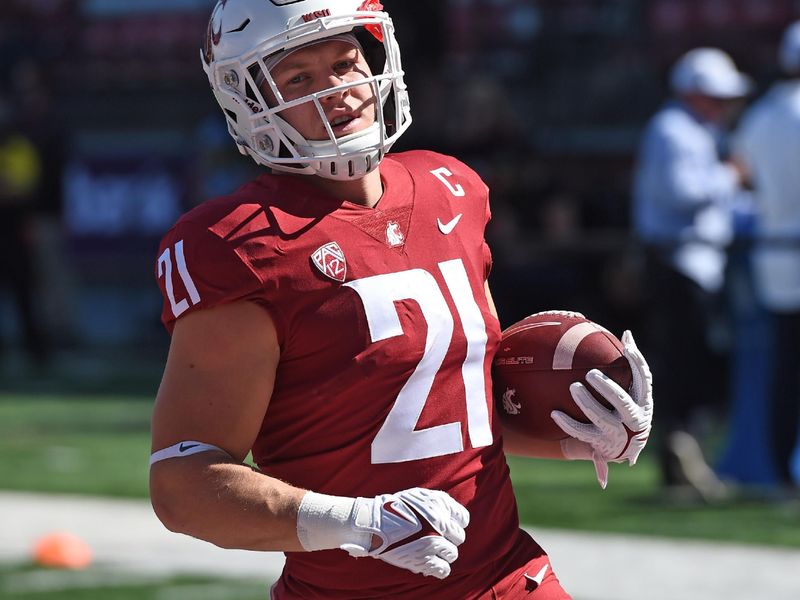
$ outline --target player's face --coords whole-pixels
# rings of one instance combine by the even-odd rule
[[[359,49],[344,41],[335,40],[317,44],[295,51],[273,68],[271,74],[285,101],[291,101],[336,86],[357,81],[371,76],[370,69]],[[376,100],[371,84],[365,84],[336,92],[319,100],[336,137],[342,137],[366,129],[376,121]],[[304,137],[309,140],[321,140],[330,139],[313,102],[306,102],[295,107],[281,111],[280,115]],[[277,103],[266,82],[262,90],[271,105]]]

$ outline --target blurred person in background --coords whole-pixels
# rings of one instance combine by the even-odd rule
[[[392,21],[379,2],[357,0],[307,1],[219,0],[210,20],[204,57],[205,69],[238,149],[271,171],[227,196],[207,201],[183,216],[163,240],[155,269],[164,299],[163,321],[173,337],[152,420],[151,500],[165,526],[228,548],[287,552],[285,569],[269,595],[275,600],[350,598],[513,598],[567,599],[544,551],[521,528],[504,452],[552,458],[592,460],[604,486],[609,461],[634,461],[648,438],[653,405],[649,370],[628,332],[622,337],[635,380],[630,395],[596,370],[587,379],[616,409],[609,412],[579,383],[572,386],[592,424],[553,417],[572,437],[542,444],[501,432],[492,397],[490,365],[501,334],[487,280],[492,261],[483,233],[490,216],[487,187],[468,166],[449,156],[423,151],[385,154],[411,123],[410,106]],[[242,463],[250,451],[259,470]]]
[[[771,362],[769,428],[768,434],[781,483],[786,486],[798,485],[792,474],[791,459],[797,443],[798,426],[800,422],[800,20],[786,29],[780,46],[779,62],[786,79],[777,83],[745,113],[734,138],[733,156],[749,174],[755,190],[758,211],[757,242],[753,252],[753,263],[755,288],[758,299],[772,317],[774,348]]]
[[[35,210],[30,217],[28,226],[32,257],[32,276],[47,293],[40,294],[37,302],[41,328],[47,332],[45,353],[50,356],[57,343],[69,343],[73,338],[73,301],[75,285],[72,265],[68,262],[63,219],[63,179],[69,135],[63,116],[55,103],[50,74],[42,61],[27,58],[17,62],[11,70],[11,85],[16,103],[16,128],[35,146],[40,162],[41,174],[32,200]]]
[[[656,433],[663,484],[672,488],[692,488],[708,500],[725,495],[724,487],[706,461],[695,430],[698,410],[716,405],[727,396],[724,351],[713,344],[714,320],[720,310],[726,264],[726,247],[733,237],[733,214],[745,177],[734,163],[723,160],[721,148],[737,103],[750,92],[752,84],[726,53],[714,48],[697,48],[682,56],[672,68],[670,83],[674,95],[647,124],[638,153],[633,186],[633,227],[646,253],[644,346],[653,359],[653,372],[660,382],[660,420]]]
[[[0,96],[0,284],[10,289],[18,317],[24,348],[31,366],[42,367],[49,354],[37,311],[37,294],[41,291],[37,283],[34,261],[35,221],[41,198],[40,194],[45,176],[42,155],[34,140],[20,125],[18,107],[10,98]]]

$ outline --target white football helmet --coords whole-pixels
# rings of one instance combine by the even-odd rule
[[[274,170],[313,175],[338,180],[358,179],[376,168],[386,153],[411,123],[410,105],[392,20],[377,0],[219,0],[212,13],[202,54],[203,64],[215,96],[225,115],[229,131],[241,153]],[[265,59],[279,53],[330,37],[351,33],[357,37],[372,72],[371,77],[329,88],[292,101],[284,101],[265,63]],[[341,90],[371,84],[375,98],[380,101],[376,122],[367,129],[337,138],[327,120],[320,100]],[[326,140],[307,140],[280,115],[281,111],[307,102],[313,103],[329,134]],[[269,85],[278,104],[270,107],[259,87],[264,81]]]

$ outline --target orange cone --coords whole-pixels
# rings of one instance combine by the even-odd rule
[[[83,569],[89,566],[92,560],[92,554],[88,545],[81,538],[66,532],[55,532],[44,536],[37,541],[34,548],[34,560],[39,566],[67,569]]]

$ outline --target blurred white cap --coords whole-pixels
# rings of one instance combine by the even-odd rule
[[[672,70],[671,77],[671,85],[674,92],[681,93],[694,93],[716,98],[729,99],[742,97],[748,94],[753,88],[752,79],[739,71],[730,56],[721,50],[714,48],[698,48],[688,52],[677,61]]]
[[[779,56],[781,67],[789,73],[800,73],[800,20],[790,25],[784,33],[781,45]]]

